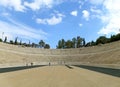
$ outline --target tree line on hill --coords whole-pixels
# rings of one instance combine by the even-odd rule
[[[96,41],[87,42],[86,44],[85,38],[83,38],[79,36],[75,37],[70,40],[64,41],[66,40],[62,39],[58,41],[58,45],[55,47],[58,49],[75,48],[86,47],[99,45],[100,44],[104,44],[109,43],[120,40],[120,32],[119,34],[113,35],[112,34],[110,38],[108,38],[105,36],[101,36],[96,39]],[[18,41],[18,37],[16,37],[14,41],[12,40],[11,39],[8,43],[7,41],[7,37],[5,37],[3,41],[0,37],[0,42],[2,42],[15,45],[21,45],[23,47],[30,47],[39,48],[50,49],[50,45],[45,43],[43,40],[40,40],[38,44],[34,43],[31,43],[29,40],[29,43],[22,43],[22,40]]]
[[[113,35],[112,34],[110,38],[108,38],[105,36],[101,36],[96,39],[96,41],[87,42],[87,44],[85,40],[85,39],[79,36],[72,38],[72,40],[68,40],[66,41],[63,39],[62,39],[58,41],[58,45],[56,47],[57,49],[61,49],[72,48],[77,48],[84,47],[95,46],[96,45],[109,43],[120,40],[120,32],[119,34]]]
[[[6,36],[4,40],[3,41],[0,37],[0,42],[2,42],[15,45],[19,45],[23,47],[28,47],[39,48],[50,49],[50,45],[45,43],[43,40],[40,40],[38,44],[34,43],[30,43],[30,40],[29,43],[22,43],[22,40],[18,41],[18,37],[16,37],[14,41],[12,40],[11,39],[8,43],[7,41],[7,37]]]
[[[73,37],[75,38],[72,38],[72,40],[68,40],[66,41],[63,39],[59,40],[58,43],[57,48],[59,49],[63,48],[61,49],[68,48],[78,48],[84,46],[85,46],[85,39],[80,37],[81,36],[77,36],[77,38]]]

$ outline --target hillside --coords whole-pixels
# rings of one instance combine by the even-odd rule
[[[92,47],[86,47],[74,49],[49,49],[31,48],[27,48],[19,46],[12,45],[3,43],[0,43],[0,66],[7,66],[20,65],[24,65],[28,63],[34,62],[34,64],[48,64],[50,61],[53,64],[61,64],[65,63],[70,64],[104,64],[109,64],[120,65],[120,41],[118,41],[116,42],[110,43],[102,45],[100,45]]]

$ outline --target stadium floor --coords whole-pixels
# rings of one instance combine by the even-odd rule
[[[73,67],[65,66],[42,66],[44,67],[40,67],[32,68],[24,70],[16,71],[12,72],[0,73],[0,87],[120,87],[120,78],[118,77],[113,76],[97,72],[81,68],[72,66]]]

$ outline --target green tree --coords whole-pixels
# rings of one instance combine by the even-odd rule
[[[27,47],[27,43],[23,43],[22,45],[26,47]]]
[[[91,41],[91,46],[95,46],[97,44],[93,41]]]
[[[119,32],[116,36],[116,41],[120,40],[120,34]]]
[[[62,43],[60,39],[58,42],[57,49],[63,48],[62,47]]]
[[[20,40],[20,45],[22,45],[22,40]]]
[[[87,47],[91,46],[91,42],[87,42],[85,46]]]
[[[31,46],[34,47],[35,47],[35,43],[32,43]]]
[[[82,39],[83,43],[83,47],[84,46],[86,45],[85,38]]]
[[[58,41],[57,49],[58,49],[62,48],[61,44],[61,40]]]
[[[44,48],[45,44],[46,43],[42,40],[40,40],[39,44],[40,48]]]
[[[10,44],[13,44],[14,43],[13,40],[10,40]]]
[[[73,42],[71,40],[67,40],[65,43],[65,48],[72,48],[73,46]]]
[[[62,48],[63,50],[65,47],[65,40],[63,39],[59,40],[58,43],[57,48],[60,49]]]
[[[49,44],[45,44],[44,48],[46,49],[50,49],[50,45]]]
[[[115,35],[111,35],[110,42],[114,42],[115,41],[116,37]]]
[[[18,44],[17,39],[18,41],[18,37],[16,37],[15,40],[14,44],[17,45]]]
[[[73,46],[71,47],[76,48],[76,41],[77,41],[75,37],[73,38],[72,39]]]
[[[39,45],[34,43],[32,43],[31,46],[32,47],[36,48],[40,46]]]
[[[0,42],[2,42],[2,39],[0,37]]]
[[[103,44],[108,43],[109,40],[107,40],[109,39],[104,36],[100,36],[96,41],[97,46],[99,44]]]
[[[112,42],[120,40],[120,33],[116,34],[118,35],[111,35],[110,42]]]
[[[61,45],[64,50],[65,47],[65,40],[63,38],[61,41]]]
[[[82,42],[82,37],[81,39],[79,35],[77,38],[77,48],[79,48],[81,46]]]
[[[7,36],[5,36],[4,43],[8,42],[7,41]]]

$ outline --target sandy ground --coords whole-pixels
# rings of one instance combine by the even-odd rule
[[[1,73],[0,76],[0,87],[120,87],[120,78],[104,74],[88,70],[71,66],[74,68],[72,69],[67,68],[69,67],[63,66],[44,66],[46,67],[41,67],[37,68],[24,70],[12,72],[6,73]]]

